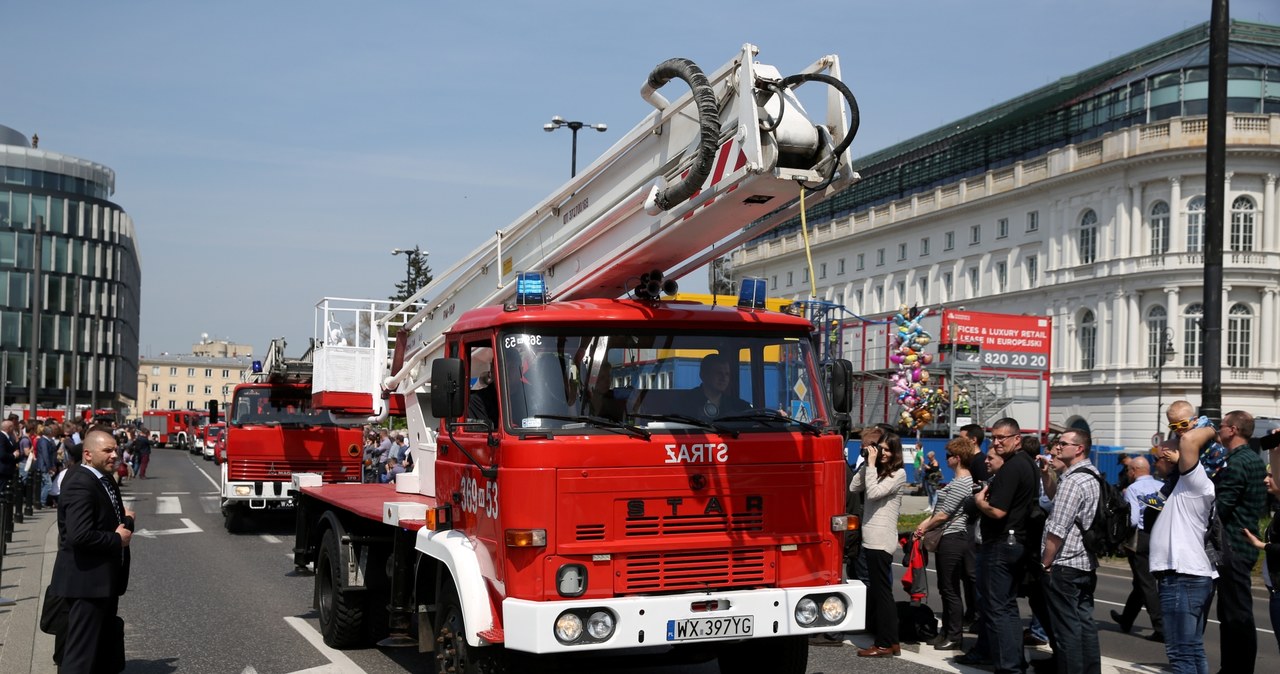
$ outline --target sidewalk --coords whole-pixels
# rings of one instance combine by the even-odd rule
[[[38,623],[44,588],[48,585],[57,548],[57,510],[52,508],[45,508],[25,517],[23,524],[15,524],[13,537],[3,558],[3,571],[0,580],[0,596],[17,601],[15,606],[0,608],[0,672],[54,673],[56,669],[52,661],[53,637],[39,632]]]

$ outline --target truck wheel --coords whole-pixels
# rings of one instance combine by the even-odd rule
[[[502,674],[508,671],[505,651],[502,646],[472,647],[467,643],[465,625],[458,595],[451,579],[446,578],[440,594],[433,627],[435,645],[436,673],[477,674]]]
[[[224,526],[227,532],[233,534],[243,533],[247,529],[245,521],[247,517],[242,506],[232,504],[223,506],[222,511],[224,518]]]
[[[743,674],[761,672],[775,672],[779,674],[804,674],[807,668],[808,652],[808,636],[796,636],[755,639],[726,645],[719,653],[718,662],[721,674]]]
[[[325,644],[331,647],[341,649],[361,646],[365,643],[364,616],[362,597],[354,593],[348,594],[340,592],[339,574],[342,570],[337,534],[330,528],[324,533],[315,567],[316,592],[321,630]]]

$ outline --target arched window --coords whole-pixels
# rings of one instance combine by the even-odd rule
[[[1183,367],[1200,367],[1202,363],[1202,328],[1203,306],[1199,303],[1194,303],[1187,306],[1182,317],[1184,322],[1183,329],[1184,338],[1183,353]]]
[[[1155,368],[1160,366],[1165,332],[1168,326],[1167,311],[1161,306],[1154,306],[1148,311],[1146,320],[1148,348],[1148,367]]]
[[[1163,201],[1156,201],[1151,207],[1149,212],[1150,254],[1155,255],[1163,254],[1168,252],[1170,243],[1170,212],[1168,203]]]
[[[1197,196],[1190,200],[1187,207],[1187,225],[1186,229],[1187,239],[1187,252],[1201,252],[1204,244],[1204,219],[1206,207],[1205,197]]]
[[[1080,221],[1080,228],[1078,238],[1078,251],[1080,264],[1091,264],[1095,261],[1097,254],[1097,244],[1098,238],[1096,213],[1092,209],[1088,209],[1082,215]]]
[[[1097,327],[1093,311],[1085,310],[1081,315],[1077,337],[1079,341],[1081,369],[1090,370],[1094,369],[1096,362],[1096,333]]]
[[[1238,303],[1231,307],[1228,318],[1227,339],[1227,366],[1235,368],[1250,368],[1251,362],[1250,337],[1252,333],[1252,311],[1246,304]]]
[[[1252,251],[1254,247],[1254,226],[1256,209],[1254,200],[1247,196],[1240,196],[1233,201],[1231,211],[1230,250],[1243,252]]]

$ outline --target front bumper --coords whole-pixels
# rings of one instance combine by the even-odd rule
[[[750,616],[754,625],[752,639],[858,630],[865,628],[866,587],[861,583],[795,588],[724,591],[673,595],[537,602],[510,598],[502,602],[505,647],[531,653],[564,653],[741,640],[739,636],[668,641],[668,621],[696,618],[732,618]],[[557,639],[554,633],[555,622],[562,613],[571,609],[604,609],[613,612],[616,626],[612,636],[602,642],[567,645]],[[812,627],[802,627],[794,617],[796,604],[806,596],[824,596],[832,594],[843,595],[847,608],[844,619],[837,624],[826,623]],[[693,612],[691,605],[720,600],[725,609],[707,612]]]
[[[224,486],[222,496],[224,503],[241,502],[249,502],[251,508],[280,507],[293,505],[290,491],[292,487],[291,482],[263,481],[228,481]]]

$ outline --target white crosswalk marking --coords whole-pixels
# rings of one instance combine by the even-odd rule
[[[156,504],[156,514],[182,514],[182,509],[180,499],[175,496],[159,496],[155,498]]]
[[[216,514],[220,513],[221,507],[221,496],[213,495],[211,496],[200,496],[200,506],[204,513],[209,514]]]

